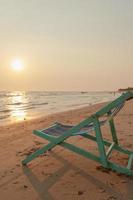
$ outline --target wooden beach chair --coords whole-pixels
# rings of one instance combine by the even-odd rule
[[[24,160],[22,162],[23,165],[25,165],[34,159],[38,156],[53,148],[57,145],[59,145],[74,152],[99,163],[104,167],[110,169],[119,173],[122,173],[128,175],[133,175],[132,165],[133,157],[133,151],[130,151],[120,146],[119,143],[114,123],[114,118],[115,116],[124,105],[125,102],[131,99],[133,99],[133,92],[128,92],[124,93],[119,97],[115,100],[105,106],[97,112],[86,119],[82,121],[78,124],[74,126],[70,125],[64,125],[60,123],[56,123],[51,126],[51,127],[41,130],[34,130],[34,134],[49,141],[49,143],[34,153],[30,155]],[[64,141],[71,136],[75,136],[80,135],[85,138],[96,142],[98,147],[99,155],[99,156],[95,155],[92,153],[67,142]],[[113,150],[126,154],[129,158],[127,164],[125,167],[117,164],[111,161],[110,162],[110,157]],[[103,139],[101,128],[101,126],[106,125],[104,124],[108,124],[110,128],[110,133],[112,137],[112,143],[107,140]],[[95,131],[95,135],[91,135],[91,131]],[[107,152],[105,147],[109,147],[108,148]],[[104,115],[105,119],[100,120],[102,119]]]

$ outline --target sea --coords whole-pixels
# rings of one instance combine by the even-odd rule
[[[0,94],[0,124],[11,123],[40,117],[55,113],[73,109],[80,108],[86,106],[88,106],[99,103],[104,102],[112,101],[113,100],[120,95],[120,93],[108,92],[98,92],[76,91],[16,91],[12,92],[8,91],[1,91]]]

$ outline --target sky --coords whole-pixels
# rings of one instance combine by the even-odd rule
[[[120,88],[130,87],[133,86],[133,7],[133,0],[0,0],[0,90],[29,90],[66,91],[70,90],[75,91],[99,91],[116,90]],[[20,72],[14,71],[11,66],[11,62],[17,58],[21,59],[23,61],[24,69]]]

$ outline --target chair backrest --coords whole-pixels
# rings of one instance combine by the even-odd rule
[[[133,92],[128,92],[124,93],[119,97],[104,107],[95,113],[96,116],[99,117],[104,115],[105,114],[110,112],[114,116],[119,112],[124,105],[126,101],[133,99]]]

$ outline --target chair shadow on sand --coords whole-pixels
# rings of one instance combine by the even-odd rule
[[[98,188],[104,188],[107,194],[111,196],[114,196],[114,199],[121,200],[132,200],[133,198],[133,192],[132,194],[133,188],[133,180],[131,179],[127,179],[128,182],[127,183],[128,192],[127,197],[123,197],[123,196],[120,192],[115,190],[115,189],[99,180],[100,179],[95,178],[95,176],[87,173],[73,164],[72,164],[68,161],[62,157],[53,152],[51,152],[51,155],[56,159],[63,164],[63,167],[58,170],[46,179],[45,180],[40,182],[36,175],[33,173],[31,169],[27,167],[23,167],[23,171],[26,176],[39,196],[40,199],[43,200],[54,200],[54,198],[50,193],[49,191],[52,186],[59,181],[59,180],[64,174],[70,170],[74,170],[89,182],[94,185]]]

